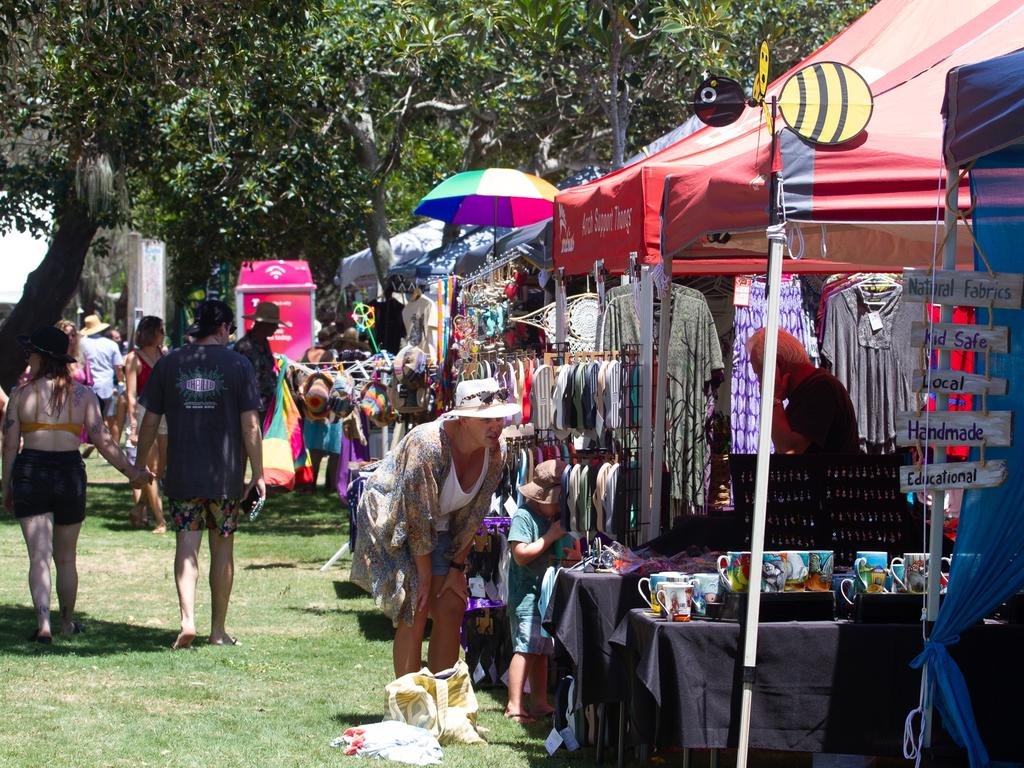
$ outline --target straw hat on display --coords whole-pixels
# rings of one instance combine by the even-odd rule
[[[278,326],[282,325],[289,328],[293,325],[289,322],[281,320],[280,315],[280,310],[277,304],[267,301],[263,301],[256,307],[254,312],[243,316],[245,320],[250,320],[256,323],[266,323]]]
[[[105,323],[101,321],[98,315],[93,314],[86,316],[83,320],[83,326],[79,333],[80,336],[87,337],[95,335],[104,331],[110,327],[110,323]]]
[[[517,403],[509,402],[510,394],[508,389],[504,387],[493,377],[484,379],[464,381],[459,384],[456,390],[454,408],[445,415],[452,417],[503,418],[519,414],[521,409]]]
[[[519,486],[520,493],[527,499],[543,504],[559,503],[561,492],[561,477],[566,465],[561,460],[548,460],[536,465],[534,472],[534,477],[532,481]]]

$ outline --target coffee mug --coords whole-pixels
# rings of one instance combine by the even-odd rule
[[[731,551],[718,557],[717,568],[721,581],[722,591],[735,592],[746,592],[749,585],[751,552],[735,552]]]
[[[786,586],[787,578],[787,552],[764,552],[762,563],[762,592],[783,592]]]
[[[804,551],[788,551],[784,553],[786,558],[786,579],[784,588],[786,592],[797,592],[805,590],[809,576],[809,560],[810,552]]]
[[[887,591],[886,584],[888,576],[888,568],[889,560],[887,552],[874,551],[856,552],[854,564],[854,571],[855,591],[861,593],[879,593]]]
[[[819,591],[826,592],[832,590],[834,555],[832,551],[808,551],[808,574],[806,585],[807,591]]]
[[[663,582],[668,581],[677,581],[685,579],[687,575],[681,572],[670,572],[669,571],[656,573],[649,577],[641,578],[638,584],[638,591],[640,595],[650,606],[650,610],[654,613],[660,613],[661,607],[657,600],[656,594],[658,585]],[[645,594],[644,587],[645,582],[647,586],[647,594]]]
[[[900,591],[916,594],[924,594],[927,590],[927,577],[929,557],[927,553],[904,553],[903,557],[894,557],[890,565],[893,572],[893,580]],[[944,588],[948,582],[948,572],[942,572],[940,579],[940,587]],[[947,557],[941,557],[941,564],[951,565],[951,560]]]
[[[694,591],[694,581],[665,581],[658,585],[656,595],[658,601],[663,609],[666,620],[682,622],[690,621],[691,617]]]
[[[694,574],[691,578],[695,585],[693,597],[693,609],[695,614],[699,616],[707,616],[707,605],[719,603],[720,577],[718,573]]]

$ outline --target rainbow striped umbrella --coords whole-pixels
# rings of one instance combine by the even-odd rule
[[[421,200],[413,213],[455,224],[501,227],[518,227],[528,225],[553,216],[553,199],[559,190],[539,177],[512,169],[493,168],[459,173],[443,181]]]

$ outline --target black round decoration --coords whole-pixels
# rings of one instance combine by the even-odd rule
[[[701,121],[709,125],[719,127],[725,126],[737,120],[745,107],[745,97],[742,85],[731,78],[716,76],[711,76],[704,80],[698,87],[692,101],[694,112]]]

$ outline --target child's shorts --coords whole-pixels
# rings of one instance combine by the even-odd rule
[[[542,636],[541,627],[541,618],[535,607],[529,613],[525,612],[521,615],[514,611],[509,612],[513,649],[513,653],[540,654],[553,655],[553,638]]]

